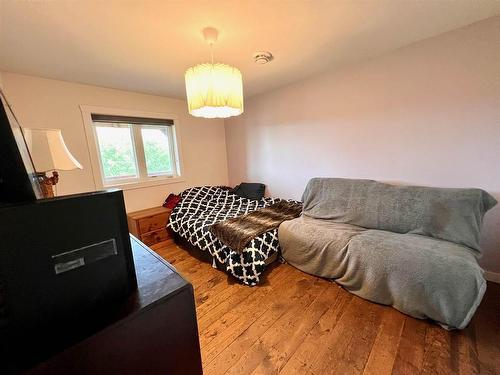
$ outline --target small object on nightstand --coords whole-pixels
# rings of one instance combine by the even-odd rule
[[[172,210],[164,207],[156,207],[152,208],[133,212],[127,214],[129,230],[131,234],[132,234],[138,238],[145,244],[152,247],[154,249],[158,244],[163,245],[173,242],[173,237],[166,228],[167,223],[169,219]]]

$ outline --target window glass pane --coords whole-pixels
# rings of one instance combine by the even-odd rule
[[[137,170],[133,142],[130,129],[129,127],[121,127],[95,126],[96,131],[104,176],[105,179],[112,179],[133,178],[137,177]]]
[[[168,133],[169,128],[165,127],[142,126],[141,131],[143,140],[146,165],[148,176],[161,175],[172,175],[173,173]]]

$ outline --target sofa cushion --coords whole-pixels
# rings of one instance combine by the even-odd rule
[[[283,258],[291,264],[305,272],[318,276],[328,278],[336,278],[345,272],[345,269],[339,267],[337,260],[344,259],[349,241],[355,236],[367,230],[367,229],[348,224],[337,223],[325,220],[319,220],[304,216],[302,216],[296,219],[284,222],[279,226],[278,235]],[[331,254],[333,250],[336,254]]]
[[[400,234],[376,230],[370,230],[352,239],[349,245],[349,251],[357,267],[354,278],[345,278],[340,283],[352,292],[372,301],[392,306],[405,313],[418,318],[428,318],[439,322],[447,328],[465,328],[478,307],[486,289],[486,283],[483,274],[472,251],[466,247],[442,240],[411,234]]]
[[[460,189],[411,186],[397,186],[370,180],[364,180],[333,178],[312,178],[303,193],[304,215],[319,219],[326,219],[340,223],[346,223],[367,228],[384,230],[400,233],[418,234],[445,240],[464,245],[479,251],[480,230],[485,213],[496,204],[496,200],[482,189]]]
[[[305,272],[319,276],[331,278],[351,292],[363,298],[382,304],[390,305],[403,312],[417,318],[430,318],[449,328],[464,328],[470,321],[485,292],[486,284],[473,252],[466,247],[449,242],[413,234],[400,234],[377,230],[366,230],[354,226],[304,217],[282,223],[279,229],[279,239],[283,258],[291,264]]]

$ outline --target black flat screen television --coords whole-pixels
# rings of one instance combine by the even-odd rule
[[[0,90],[0,97],[1,101],[0,110],[0,205],[23,202],[33,201],[42,197],[40,187],[36,177],[34,166],[26,144],[22,130],[1,89]]]

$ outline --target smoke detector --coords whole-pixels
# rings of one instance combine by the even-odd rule
[[[260,51],[255,53],[254,52],[253,59],[254,57],[254,62],[260,65],[262,65],[266,64],[270,62],[274,59],[274,57],[271,52],[265,51]]]

